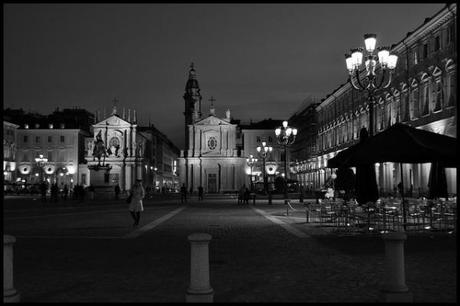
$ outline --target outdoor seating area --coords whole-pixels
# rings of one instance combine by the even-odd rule
[[[313,203],[305,204],[305,214],[307,223],[316,223],[323,227],[332,227],[332,230],[338,232],[360,232],[367,233],[371,232],[382,233],[397,231],[416,232],[441,231],[446,232],[456,232],[457,210],[457,202],[456,197],[445,199],[429,200],[424,198],[416,199],[405,199],[406,203],[406,220],[404,223],[403,210],[400,198],[384,198],[378,199],[375,203],[369,202],[365,205],[358,205],[356,201],[348,201],[347,203],[342,199],[318,201],[320,203]]]

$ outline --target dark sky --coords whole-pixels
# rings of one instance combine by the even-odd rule
[[[217,115],[223,117],[226,109],[230,108],[234,118],[245,121],[268,118],[281,119],[287,118],[298,109],[308,96],[322,98],[347,80],[344,55],[350,48],[363,46],[363,33],[374,33],[378,35],[377,46],[390,45],[400,40],[443,7],[442,3],[420,4],[306,4],[4,4],[4,107],[22,108],[47,114],[55,109],[78,106],[93,112],[105,107],[107,113],[111,110],[113,97],[118,97],[118,110],[123,107],[136,108],[141,123],[152,122],[182,149],[183,145],[184,107],[183,94],[190,62],[194,61],[203,99],[203,111],[208,112],[210,96],[214,96]]]

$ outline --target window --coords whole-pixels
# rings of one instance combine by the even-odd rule
[[[409,107],[410,115],[410,119],[412,120],[418,117],[419,113],[418,106],[418,94],[419,96],[418,89],[416,88],[414,88],[411,93],[411,99]]]
[[[26,135],[24,135],[23,140],[24,143],[27,143],[28,141],[28,136]]]
[[[447,88],[448,92],[448,100],[447,105],[450,106],[454,106],[456,99],[456,95],[455,97],[456,91],[456,78],[455,73],[454,73],[449,74],[447,81],[448,80]]]
[[[109,183],[110,175],[109,173],[104,173],[104,183]]]
[[[429,112],[429,86],[428,82],[426,82],[423,88],[423,91],[421,99],[421,115],[427,115]]]
[[[448,42],[448,44],[453,43],[455,39],[455,30],[454,23],[451,23],[448,28],[447,38]]]
[[[437,81],[436,84],[436,98],[434,107],[433,111],[439,111],[441,108],[443,100],[442,84],[441,81]]]
[[[60,136],[60,142],[63,143],[65,142],[65,137],[64,136]]]
[[[428,45],[427,43],[423,45],[423,57],[425,60],[428,56]]]
[[[418,57],[417,50],[414,50],[414,64],[418,64]]]
[[[435,39],[435,51],[436,51],[440,50],[441,46],[440,45],[440,36],[436,36]]]
[[[51,143],[52,141],[52,136],[48,136],[48,143]]]
[[[35,141],[38,145],[40,142],[40,136],[36,136]]]
[[[52,151],[48,151],[47,154],[48,161],[51,162],[52,160]]]
[[[209,137],[208,142],[208,147],[210,150],[214,150],[217,146],[217,141],[215,137]]]
[[[271,136],[268,137],[268,142],[271,143],[272,143],[273,140]]]
[[[261,142],[261,140],[260,136],[257,136],[256,138],[256,142],[259,143]]]

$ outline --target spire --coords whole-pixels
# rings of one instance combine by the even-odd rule
[[[136,111],[134,108],[133,113],[133,122],[136,123],[137,123],[136,115]]]
[[[127,121],[130,122],[131,122],[130,119],[131,121],[130,116],[130,109],[128,109],[128,116]]]
[[[199,92],[199,86],[198,82],[196,78],[196,72],[194,68],[194,63],[192,62],[190,66],[188,78],[188,81],[187,81],[185,90],[187,91],[191,91],[193,89],[197,89]]]
[[[216,101],[214,97],[212,95],[211,98],[208,100],[211,101],[210,109],[210,113],[211,115],[215,115],[215,109],[213,103],[215,101]]]
[[[123,107],[122,119],[126,120],[125,119],[126,117],[125,114],[125,107]]]

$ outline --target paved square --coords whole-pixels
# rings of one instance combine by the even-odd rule
[[[195,232],[206,232],[212,235],[210,246],[210,278],[215,302],[377,302],[383,276],[384,244],[379,236],[339,236],[323,230],[314,224],[306,224],[301,216],[302,204],[292,203],[297,212],[285,217],[285,206],[279,201],[271,205],[259,202],[256,206],[238,206],[233,199],[194,200],[182,207],[177,199],[161,201],[146,200],[140,226],[134,230],[125,202],[63,205],[56,207],[14,209],[7,198],[4,212],[5,233],[18,238],[14,248],[14,284],[24,302],[184,302],[190,269],[190,246],[186,236]],[[406,245],[406,283],[413,293],[415,302],[456,302],[456,238],[450,235],[409,236]]]

